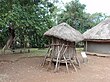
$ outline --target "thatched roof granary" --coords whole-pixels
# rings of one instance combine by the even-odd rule
[[[83,40],[83,37],[81,33],[73,28],[69,25],[65,23],[62,23],[58,25],[53,27],[46,32],[45,31],[44,35],[49,37],[49,39],[50,37],[52,41],[50,45],[51,49],[50,54],[51,61],[54,61],[55,59],[56,63],[55,70],[57,70],[58,64],[59,63],[63,61],[66,63],[66,67],[68,71],[68,67],[67,63],[68,61],[72,63],[74,63],[70,61],[73,60],[77,59],[78,61],[76,54],[75,47],[75,43],[80,41]],[[73,66],[75,67],[74,64]],[[46,57],[45,58],[46,60]]]
[[[85,42],[86,40],[85,45],[85,50],[88,52],[102,53],[106,54],[104,53],[110,53],[110,18],[108,18],[103,21],[99,23],[99,24],[92,28],[88,30],[83,34],[84,38]]]
[[[65,40],[65,41],[74,42],[78,42],[84,39],[83,38],[83,37],[81,33],[73,28],[69,25],[65,23],[62,23],[58,25],[53,27],[53,28],[50,29],[46,32],[43,34],[46,36],[54,37]]]

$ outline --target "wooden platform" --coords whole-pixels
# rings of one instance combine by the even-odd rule
[[[59,61],[61,62],[59,63],[65,63],[64,59],[63,59]],[[51,58],[47,58],[46,61],[50,62],[51,60]],[[57,60],[58,59],[53,59],[52,62],[56,62]],[[69,60],[70,59],[67,59],[67,63],[70,63]],[[73,59],[72,62],[75,62]]]

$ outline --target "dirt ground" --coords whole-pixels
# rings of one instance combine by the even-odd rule
[[[40,65],[43,59],[42,57],[35,57],[27,58],[23,57],[20,55],[3,55],[5,56],[0,56],[0,82],[110,82],[110,58],[105,57],[89,56],[88,57],[89,62],[85,64],[81,64],[81,69],[78,69],[78,72],[76,72],[70,68],[69,73],[66,72],[66,68],[65,67],[61,67],[65,69],[59,70],[59,72],[58,73],[54,73],[53,70],[47,71],[46,68],[42,68]]]

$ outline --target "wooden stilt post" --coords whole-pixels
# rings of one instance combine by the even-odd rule
[[[46,61],[46,59],[50,50],[50,46],[46,54],[45,53],[45,57],[43,63],[42,62],[41,66],[44,66]]]
[[[68,46],[67,45],[63,53],[64,54],[62,54],[65,62],[67,71],[68,71],[68,67],[67,60],[65,56],[65,54],[67,50]]]
[[[77,69],[73,62],[70,60],[71,65],[72,65],[76,72],[77,72]]]
[[[59,58],[60,60],[60,54],[64,46],[64,43],[61,48],[58,52],[56,63],[54,72],[56,72],[58,68],[58,63],[60,63]]]
[[[67,60],[64,54],[63,57],[65,61],[67,72],[68,70],[68,65]]]
[[[85,50],[87,53],[87,40],[86,43],[86,50]]]

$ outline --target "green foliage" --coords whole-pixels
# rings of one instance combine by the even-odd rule
[[[107,17],[105,14],[99,13],[95,13],[91,15],[91,14],[85,12],[85,8],[86,6],[85,5],[80,3],[79,0],[72,0],[72,1],[68,3],[65,5],[65,9],[59,14],[58,15],[58,23],[65,22],[72,26],[74,28],[78,30],[83,33],[84,32],[88,29],[89,29],[94,26]]]
[[[1,34],[0,35],[0,43],[3,45],[1,46],[5,45],[6,42],[8,38],[7,35],[8,35],[7,26],[8,25],[10,21],[14,23],[14,25],[16,32],[16,38],[17,36],[16,41],[17,39],[19,43],[20,41],[21,46],[23,47],[25,42],[27,41],[30,45],[32,47],[43,47],[44,45],[44,44],[48,41],[44,39],[43,34],[48,28],[52,27],[53,23],[52,18],[52,14],[54,11],[55,7],[53,3],[49,2],[47,1],[49,0],[1,0],[0,5],[0,31],[1,29],[3,30]]]
[[[80,3],[78,0],[73,0],[65,5],[65,9],[56,9],[58,8],[54,5],[57,3],[61,2],[61,0],[24,0],[0,0],[0,30],[2,30],[2,32],[0,32],[0,46],[4,47],[3,46],[5,45],[9,35],[7,27],[9,23],[9,22],[13,22],[16,34],[16,41],[20,43],[19,47],[23,47],[28,44],[25,43],[31,44],[30,45],[30,47],[44,47],[45,44],[49,44],[48,43],[47,39],[43,36],[44,32],[51,28],[53,26],[59,23],[64,22],[68,23],[70,25],[76,29],[83,33],[84,32],[88,29],[94,26],[107,17],[105,14],[99,13],[95,13],[91,15],[91,14],[85,12],[85,5]],[[50,1],[52,2],[49,2]]]
[[[80,3],[78,0],[74,0],[76,1],[71,1],[71,2],[66,4],[65,9],[66,10],[62,10],[64,11],[60,14],[59,15],[58,19],[59,17],[58,21],[59,23],[64,22],[68,23],[69,24],[73,27],[79,30],[82,26],[82,24],[84,20],[84,15],[83,17],[84,13],[85,5]]]

